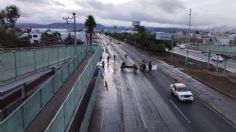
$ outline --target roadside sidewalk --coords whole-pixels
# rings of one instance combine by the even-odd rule
[[[187,75],[176,68],[173,68],[175,67],[169,65],[166,63],[155,58],[155,59],[158,63],[159,68],[161,72],[163,72],[169,76],[171,78],[175,79],[180,82],[182,82],[188,86],[193,91],[194,95],[195,95],[201,99],[205,104],[207,104],[222,116],[233,125],[236,126],[236,100],[233,99],[211,88],[192,78],[191,76]]]

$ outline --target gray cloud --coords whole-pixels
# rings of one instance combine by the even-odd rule
[[[154,22],[172,24],[181,24],[185,22],[176,20],[174,22],[171,17],[167,17],[165,16],[170,16],[174,17],[175,16],[175,12],[180,12],[185,10],[185,6],[182,4],[177,0],[164,0],[166,1],[158,0],[136,0],[134,3],[133,1],[118,5],[110,4],[105,4],[101,2],[97,1],[83,1],[75,2],[79,5],[84,5],[82,10],[80,12],[81,16],[82,15],[92,14],[105,19],[111,19],[124,21],[141,20],[141,21]]]
[[[188,22],[188,18],[189,8],[193,8],[192,24],[199,26],[229,25],[235,25],[236,18],[232,17],[232,13],[235,12],[235,8],[236,0],[229,0],[226,2],[222,0],[130,0],[127,2],[121,4],[108,4],[100,1],[103,0],[64,0],[66,1],[58,0],[0,0],[0,7],[2,10],[6,6],[12,4],[16,5],[20,8],[22,19],[21,17],[21,21],[29,21],[41,23],[49,22],[61,22],[63,17],[72,15],[71,12],[76,12],[78,17],[78,21],[83,22],[86,16],[92,14],[96,18],[102,22],[109,25],[113,25],[112,21],[113,22],[126,24],[133,20],[139,20],[146,24],[150,23],[152,24],[154,23],[158,25],[180,25],[185,26]],[[109,2],[113,3],[113,1]]]
[[[158,1],[159,3],[158,7],[161,8],[163,8],[161,9],[168,13],[174,13],[178,10],[185,9],[187,8],[183,5],[184,4],[179,1],[173,0],[166,0],[162,1]]]
[[[49,0],[16,0],[14,1],[24,2],[28,4],[48,4],[49,2]]]
[[[54,4],[58,6],[65,7],[65,4],[58,1],[52,0],[51,3],[52,4]]]

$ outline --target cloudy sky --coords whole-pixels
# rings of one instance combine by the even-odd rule
[[[236,11],[235,4],[236,6],[236,0],[0,0],[0,9],[4,8],[8,5],[13,4],[17,5],[20,9],[21,13],[21,17],[18,22],[50,23],[57,22],[63,22],[62,17],[72,16],[72,12],[77,13],[77,22],[84,22],[86,16],[90,14],[94,16],[97,22],[106,25],[130,26],[132,20],[136,20],[141,21],[141,24],[145,26],[175,27],[178,26],[184,27],[188,24],[189,16],[189,9],[192,8],[192,26],[199,27],[199,28],[203,27],[224,26],[222,25],[232,26],[236,26],[236,17],[234,14]]]

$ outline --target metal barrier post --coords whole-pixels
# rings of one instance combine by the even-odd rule
[[[15,50],[13,51],[14,57],[14,61],[15,73],[15,79],[16,79],[18,72],[17,68],[16,55],[16,51]]]

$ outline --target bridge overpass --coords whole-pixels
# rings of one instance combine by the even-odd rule
[[[236,45],[217,45],[207,44],[203,44],[199,46],[199,49],[206,52],[211,52],[227,55],[236,56]]]
[[[73,124],[78,111],[83,111],[83,113],[80,117],[80,121],[75,125],[80,126],[77,130],[86,130],[88,125],[91,113],[96,95],[97,79],[100,76],[94,76],[95,67],[101,56],[101,48],[97,45],[83,45],[79,46],[65,46],[28,50],[4,52],[0,52],[0,87],[1,94],[0,101],[4,101],[5,98],[12,99],[21,99],[21,103],[10,102],[15,106],[9,108],[13,110],[6,108],[0,110],[0,131],[9,132],[36,131],[57,131],[57,132],[69,130]],[[49,77],[42,81],[40,85],[34,88],[29,94],[25,86],[35,81],[39,75],[39,73],[44,73],[48,74],[49,69]],[[9,97],[16,89],[19,84],[20,86],[21,92]],[[15,98],[19,96],[21,98]]]
[[[210,67],[210,58],[212,53],[214,54],[218,54],[224,57],[224,72],[225,74],[227,63],[227,59],[231,58],[231,57],[235,58],[236,54],[236,45],[219,45],[205,44],[201,44],[203,45],[199,45],[199,50],[204,51],[202,52],[207,52],[208,54],[208,70]],[[215,61],[217,62],[216,67],[217,67],[217,71],[218,71],[219,63],[219,61]]]

